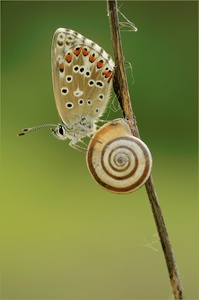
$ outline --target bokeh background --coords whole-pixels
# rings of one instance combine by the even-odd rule
[[[2,23],[2,127],[1,144],[2,152],[1,209],[2,213],[1,294],[2,299],[171,299],[172,295],[164,259],[146,192],[144,187],[130,195],[116,195],[105,191],[93,181],[88,172],[83,154],[70,148],[67,142],[62,142],[53,138],[48,128],[20,138],[15,135],[23,128],[46,123],[58,123],[59,119],[55,106],[51,78],[51,42],[54,31],[60,27],[72,28],[101,45],[108,53],[112,54],[109,26],[105,1],[11,1],[1,1]],[[139,28],[137,33],[122,31],[123,48],[125,59],[132,64],[133,78],[128,68],[127,73],[133,108],[136,115],[141,136],[152,152],[154,164],[152,173],[158,193],[161,206],[179,270],[186,299],[198,299],[198,277],[197,182],[197,1],[119,1],[120,11]],[[116,112],[111,108],[103,118],[113,119],[122,116],[121,110]]]

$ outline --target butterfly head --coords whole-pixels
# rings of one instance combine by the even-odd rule
[[[65,124],[58,124],[55,128],[55,129],[52,128],[51,130],[54,136],[59,139],[62,140],[66,140],[67,138],[71,138],[71,137],[69,133],[69,131],[68,131],[66,126],[63,125]]]

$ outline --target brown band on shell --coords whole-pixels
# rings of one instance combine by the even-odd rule
[[[131,140],[130,138],[126,137],[120,137],[116,138],[106,144],[102,151],[101,160],[101,164],[103,169],[106,174],[114,179],[119,180],[123,180],[129,178],[134,174],[136,169],[137,169],[138,163],[138,159],[137,159],[135,151],[126,146],[121,146],[123,147],[118,146],[117,149],[124,148],[131,151],[132,154],[134,155],[135,161],[136,162],[134,167],[132,171],[126,175],[124,176],[117,176],[110,173],[106,168],[106,166],[103,159],[104,157],[105,152],[110,145],[114,142],[119,140],[121,141],[122,139],[127,140]],[[114,166],[113,168],[114,170],[118,172],[121,172],[125,170],[117,170]],[[110,156],[108,162],[110,166]],[[115,148],[114,150],[116,150]],[[129,164],[128,165],[129,167]]]

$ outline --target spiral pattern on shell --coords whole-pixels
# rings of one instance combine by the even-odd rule
[[[152,165],[152,158],[148,147],[139,139],[131,135],[129,127],[123,119],[117,119],[117,120],[107,123],[98,130],[90,142],[87,154],[87,166],[94,179],[104,188],[112,192],[119,193],[129,193],[135,191],[143,185],[150,176]]]

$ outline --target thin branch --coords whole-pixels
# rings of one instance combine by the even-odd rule
[[[115,61],[115,71],[113,85],[114,89],[123,112],[124,117],[127,119],[132,133],[135,136],[140,137],[136,120],[135,116],[133,112],[130,98],[124,65],[122,49],[119,27],[117,0],[108,0],[108,12],[109,16],[112,39],[112,43]],[[159,203],[158,198],[155,187],[151,176],[145,184],[146,189],[158,232],[165,258],[174,299],[183,299],[183,294],[182,290],[179,276],[176,264],[174,257],[172,248],[165,225],[164,219],[161,210]]]

